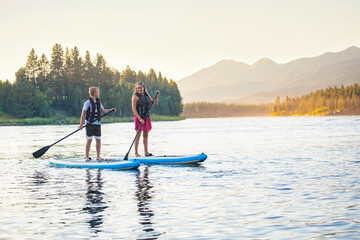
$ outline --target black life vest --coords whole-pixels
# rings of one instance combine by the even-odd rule
[[[97,98],[95,103],[93,99],[90,96],[85,102],[88,100],[90,101],[90,105],[88,109],[87,108],[86,116],[86,120],[90,122],[91,123],[95,120],[93,119],[99,118],[99,117],[101,113],[101,104],[99,99]],[[97,109],[97,112],[94,111]]]
[[[139,97],[139,100],[136,105],[136,109],[141,118],[143,118],[144,119],[146,114],[149,110],[151,102],[149,95],[145,93],[144,95],[141,95],[137,93],[135,95]]]

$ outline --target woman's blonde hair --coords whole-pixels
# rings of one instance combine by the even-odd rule
[[[144,88],[144,95],[148,95],[148,93],[147,93],[145,84],[141,82],[139,82],[135,84],[135,88],[133,94],[134,95],[136,95],[137,91],[137,89],[136,89],[138,85],[142,85]]]
[[[96,91],[99,91],[99,88],[97,87],[93,87],[95,86],[89,88],[89,93],[90,97],[92,97]]]

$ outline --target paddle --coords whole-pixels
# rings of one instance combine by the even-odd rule
[[[49,148],[61,141],[68,137],[82,129],[77,129],[77,130],[71,133],[64,137],[52,144],[44,147],[33,153],[33,156],[36,158],[38,158],[45,154]],[[90,124],[98,120],[112,112],[114,111],[112,110],[109,111],[109,112],[93,120]],[[87,125],[85,124],[83,127],[84,127]]]
[[[142,123],[139,128],[135,137],[130,147],[123,160],[128,160],[128,156],[131,149],[137,137],[138,136],[141,129],[143,125],[143,123]],[[147,108],[147,112],[145,113],[144,122],[145,120],[144,124],[145,123],[149,113],[150,108],[152,107],[153,103],[157,97],[159,93],[160,92],[156,92],[156,94],[148,109]]]

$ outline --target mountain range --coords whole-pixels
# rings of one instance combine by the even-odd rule
[[[330,87],[360,83],[360,48],[353,46],[340,52],[328,52],[319,56],[294,60],[290,62],[282,64],[278,64],[270,59],[266,58],[261,59],[252,65],[250,65],[232,60],[223,60],[207,68],[205,68],[189,76],[177,81],[184,103],[201,101],[214,102],[248,103],[253,104],[273,102],[278,95],[282,98],[287,96],[291,97],[309,93],[313,91]]]

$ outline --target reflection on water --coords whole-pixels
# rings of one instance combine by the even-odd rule
[[[103,194],[104,194],[101,190],[103,186],[103,181],[101,175],[101,169],[98,169],[95,177],[92,173],[88,168],[86,171],[86,181],[87,185],[86,198],[87,200],[85,205],[86,205],[83,209],[83,211],[88,213],[92,216],[88,222],[90,226],[94,233],[101,232],[101,226],[103,222],[103,216],[102,212],[107,208],[106,204],[103,200]]]
[[[0,142],[0,230],[0,239],[195,239],[359,239],[360,230],[360,186],[359,182],[360,164],[360,116],[348,117],[250,118],[192,119],[176,122],[155,122],[150,144],[153,152],[160,155],[206,152],[209,158],[200,166],[140,166],[138,171],[116,171],[76,169],[49,167],[47,160],[54,157],[83,155],[83,134],[75,135],[52,148],[40,159],[33,159],[31,153],[73,131],[74,125],[62,126],[23,126],[0,127],[3,138]],[[104,124],[104,134],[107,144],[103,144],[103,153],[117,155],[128,150],[129,140],[134,137],[131,123]]]
[[[138,201],[137,204],[140,217],[139,223],[142,225],[143,234],[140,234],[137,239],[157,239],[160,234],[162,233],[158,233],[154,230],[153,223],[154,212],[151,208],[151,203],[152,195],[153,191],[151,190],[153,186],[151,184],[149,180],[149,170],[147,166],[144,171],[138,172],[136,181],[137,189],[135,195]]]
[[[35,171],[33,175],[30,177],[33,179],[33,183],[36,185],[41,185],[47,183],[48,179],[48,177],[46,173],[45,172]]]

